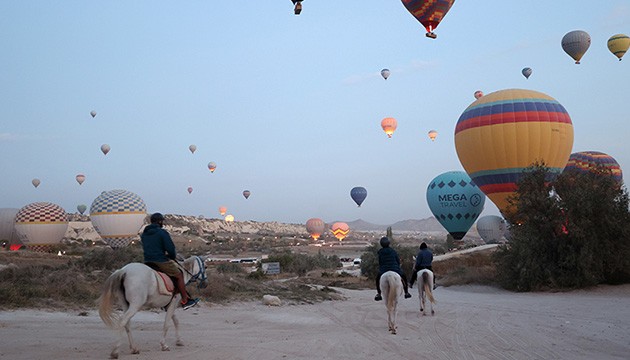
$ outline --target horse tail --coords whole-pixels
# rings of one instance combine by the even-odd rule
[[[123,283],[125,276],[125,272],[120,269],[114,272],[106,281],[103,286],[103,290],[99,299],[100,303],[99,308],[99,315],[102,320],[108,327],[112,328],[119,323],[119,317],[115,312],[114,306],[118,299],[124,299],[124,293]]]
[[[424,290],[427,295],[428,298],[431,303],[436,303],[432,293],[432,284],[430,284],[429,279],[429,273],[425,271],[422,275],[422,278],[424,286]]]

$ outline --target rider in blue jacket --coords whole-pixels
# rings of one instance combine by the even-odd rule
[[[144,255],[144,263],[150,267],[156,270],[164,273],[171,277],[181,295],[181,306],[186,310],[196,305],[200,300],[191,298],[187,292],[183,274],[176,262],[176,251],[175,246],[168,232],[162,228],[163,226],[164,218],[161,213],[153,213],[150,218],[151,224],[146,227],[141,235],[141,239]]]
[[[410,283],[410,287],[413,287],[413,285],[417,279],[417,272],[423,269],[427,269],[433,272],[432,267],[433,256],[432,252],[428,249],[427,245],[424,241],[420,246],[420,249],[416,256],[416,259],[411,279]],[[434,283],[434,290],[436,286],[435,281],[435,273],[433,277]]]
[[[380,285],[380,279],[383,274],[388,271],[393,271],[399,274],[402,280],[405,296],[405,298],[410,298],[411,296],[408,291],[407,279],[400,266],[400,259],[396,251],[388,246],[391,244],[387,237],[380,238],[380,244],[382,248],[378,250],[379,269],[379,273],[376,279],[377,294],[374,299],[376,301],[382,300]]]

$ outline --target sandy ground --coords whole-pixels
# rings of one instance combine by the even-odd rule
[[[378,359],[392,358],[413,359],[630,359],[630,285],[608,286],[565,293],[512,293],[489,287],[476,286],[440,287],[434,292],[438,302],[435,316],[419,316],[417,292],[412,299],[401,299],[398,316],[398,335],[390,335],[387,330],[384,302],[373,302],[374,290],[341,290],[349,299],[312,305],[287,305],[279,307],[268,307],[258,303],[238,303],[225,306],[204,304],[190,310],[176,312],[182,325],[181,333],[187,346],[175,347],[172,329],[167,337],[171,352],[160,352],[159,342],[164,313],[142,311],[132,321],[132,331],[140,351],[140,355],[131,355],[125,341],[121,349],[121,359]],[[21,310],[0,312],[0,359],[108,359],[115,333],[103,325],[95,310],[84,316],[74,313]]]

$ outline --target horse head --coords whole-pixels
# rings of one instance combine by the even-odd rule
[[[207,279],[205,263],[200,256],[192,256],[184,261],[182,267],[183,267],[186,281],[186,284],[193,283],[197,282],[197,287],[201,289],[207,287],[208,283]]]

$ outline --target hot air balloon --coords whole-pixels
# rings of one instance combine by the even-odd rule
[[[468,174],[479,187],[494,203],[504,215],[509,214],[507,198],[513,194],[524,169],[530,166],[537,161],[542,161],[556,175],[562,171],[569,157],[573,143],[573,127],[569,115],[563,106],[550,96],[536,91],[516,89],[509,89],[488,94],[473,102],[461,115],[455,128],[455,143],[459,160]]]
[[[109,246],[115,249],[125,247],[133,240],[138,238],[138,233],[147,217],[146,204],[137,194],[126,190],[117,189],[103,192],[92,202],[90,209],[90,215],[91,221],[95,229],[98,233]]]
[[[234,216],[230,214],[228,215],[226,215],[224,220],[227,222],[233,222],[234,220]]]
[[[92,117],[92,118],[96,118],[95,117],[97,114],[97,112],[95,111],[91,111],[90,114]]]
[[[349,227],[347,223],[341,222],[335,222],[331,227],[331,231],[336,238],[340,241],[341,241],[348,235],[350,231]]]
[[[429,183],[426,194],[429,207],[435,217],[450,234],[457,240],[462,239],[473,224],[482,211],[485,203],[485,197],[483,193],[465,172],[459,171],[449,171],[437,176]]]
[[[111,148],[110,147],[108,144],[104,144],[102,145],[101,146],[101,150],[105,156],[106,155],[107,155]]]
[[[396,119],[389,117],[385,118],[381,121],[381,126],[383,130],[387,135],[390,139],[391,138],[397,127],[397,123]]]
[[[84,182],[86,177],[82,174],[77,174],[75,178],[76,180],[79,184],[80,185]]]
[[[622,181],[622,171],[617,161],[611,155],[596,151],[584,151],[571,154],[564,170],[566,172],[579,172],[584,173],[594,171],[598,169],[602,169],[610,171],[615,180],[621,183]]]
[[[306,223],[306,227],[307,231],[314,240],[318,240],[318,239],[325,230],[325,224],[321,219],[317,218],[310,218]]]
[[[531,76],[532,72],[532,69],[528,67],[524,68],[523,67],[522,72],[523,76],[527,79]]]
[[[363,187],[355,187],[351,189],[350,195],[351,197],[359,207],[360,207],[363,202],[367,196],[367,190]]]
[[[477,231],[486,244],[494,243],[498,243],[504,235],[507,230],[507,226],[505,220],[499,216],[493,215],[488,215],[479,218],[476,225]]]
[[[219,212],[221,216],[225,215],[225,214],[227,210],[228,209],[224,206],[220,206],[219,208]]]
[[[190,152],[194,154],[194,152],[195,152],[197,148],[196,145],[192,144],[189,147]]]
[[[590,35],[586,32],[581,30],[576,30],[568,33],[563,36],[561,43],[563,49],[568,55],[574,59],[576,64],[580,64],[581,59],[588,49],[590,47],[591,41]]]
[[[208,164],[208,168],[211,172],[212,173],[214,172],[217,166],[215,162],[209,162]]]
[[[68,221],[66,213],[64,209],[58,205],[47,202],[35,202],[27,205],[20,209],[16,215],[15,220],[15,228],[20,241],[26,245],[28,249],[37,252],[50,252],[51,246],[59,243],[65,235],[68,225]]]
[[[478,90],[474,92],[474,95],[475,99],[479,99],[480,97],[484,96],[484,93],[482,91]]]
[[[83,213],[87,210],[87,206],[83,204],[81,204],[77,206],[77,210],[78,210],[80,214],[85,214]]]
[[[291,0],[294,5],[295,5],[294,10],[294,14],[299,16],[302,10],[302,6],[301,2],[304,0]]]
[[[19,240],[17,232],[15,228],[15,218],[20,209],[14,208],[0,208],[0,243],[3,248],[7,248],[11,250],[18,250],[22,245],[21,241]]]
[[[433,141],[434,141],[438,134],[439,133],[435,130],[430,130],[428,133],[428,135],[432,142]]]
[[[437,27],[452,6],[455,0],[402,0],[402,2],[407,9],[425,28],[427,32],[425,36],[434,39],[438,36],[433,32]]]
[[[607,44],[609,51],[617,57],[621,61],[624,55],[630,46],[630,37],[624,34],[616,34],[609,38]]]
[[[33,179],[32,180],[32,185],[36,188],[40,185],[41,181],[39,179],[35,178]]]
[[[244,199],[248,199],[251,194],[252,193],[248,190],[244,190],[243,192],[243,196],[246,198]]]
[[[390,74],[390,70],[385,68],[381,70],[381,76],[386,80],[387,80]]]
[[[188,187],[187,190],[190,195],[193,191],[193,188],[192,187]]]

